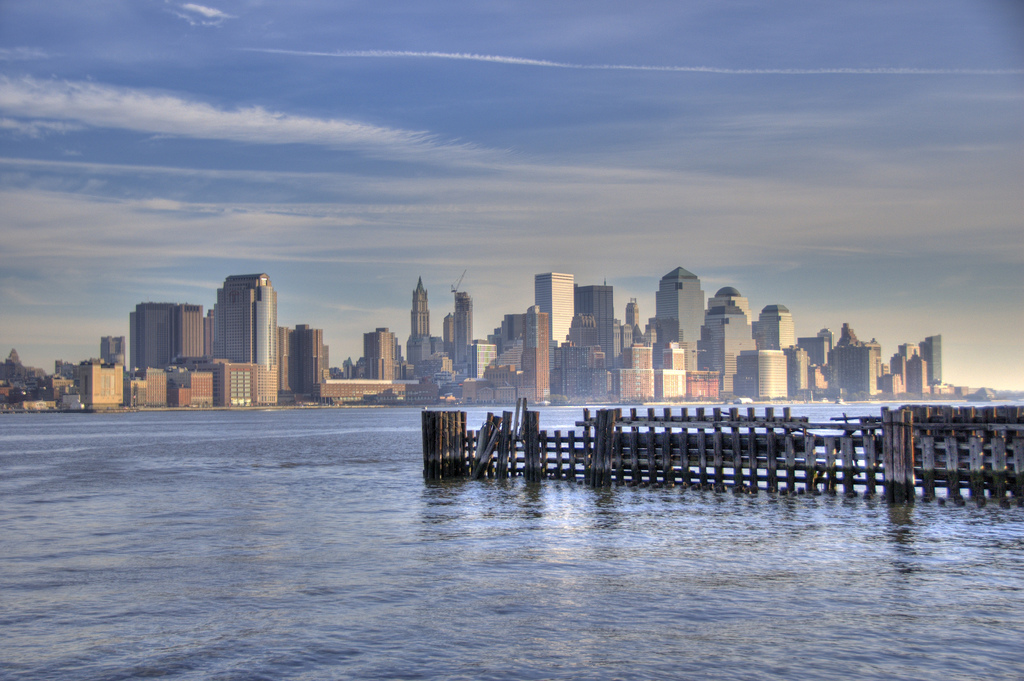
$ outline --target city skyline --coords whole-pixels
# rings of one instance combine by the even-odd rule
[[[27,366],[94,357],[99,337],[128,335],[127,312],[143,301],[187,301],[212,310],[225,275],[266,271],[279,295],[280,325],[321,327],[336,363],[359,354],[364,332],[387,326],[405,340],[409,293],[421,276],[434,308],[434,334],[453,307],[449,287],[467,270],[460,288],[472,298],[475,338],[533,305],[536,273],[567,272],[581,285],[613,285],[616,317],[637,297],[643,321],[655,316],[659,278],[678,265],[698,275],[706,295],[733,286],[749,299],[754,318],[767,305],[785,305],[793,314],[797,337],[847,324],[891,354],[898,345],[942,334],[944,380],[957,384],[1024,390],[1024,245],[1022,239],[1024,156],[1024,16],[1015,2],[914,1],[893,6],[783,2],[762,8],[730,3],[651,3],[640,8],[604,2],[583,9],[488,7],[456,2],[357,9],[312,1],[291,9],[235,0],[203,2],[5,4],[0,10],[0,230],[0,348],[16,348]]]

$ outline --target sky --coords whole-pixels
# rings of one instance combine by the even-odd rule
[[[54,360],[79,361],[98,355],[101,335],[128,335],[128,315],[139,302],[189,302],[211,308],[227,275],[266,272],[278,293],[279,325],[322,328],[334,367],[362,353],[362,334],[382,326],[408,337],[412,292],[420,276],[429,292],[433,335],[453,305],[453,282],[474,298],[474,337],[483,338],[507,315],[532,306],[534,273],[571,272],[579,284],[611,284],[618,318],[634,297],[644,318],[652,317],[659,278],[680,265],[698,275],[709,298],[721,286],[736,286],[756,312],[770,303],[788,306],[801,336],[849,323],[862,340],[878,339],[886,360],[901,344],[941,333],[946,383],[1024,390],[1024,5],[1010,0],[663,1],[625,2],[266,0],[0,0],[0,350],[17,349],[24,364],[52,370]]]

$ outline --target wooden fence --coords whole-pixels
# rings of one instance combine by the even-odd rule
[[[549,479],[578,481],[596,488],[617,485],[678,485],[723,491],[728,488],[737,492],[820,493],[873,496],[881,490],[891,503],[913,502],[916,496],[962,501],[964,493],[981,502],[988,498],[1007,504],[1011,498],[1024,505],[1024,407],[964,408],[941,406],[915,406],[881,410],[879,417],[859,417],[817,424],[792,415],[786,407],[779,416],[770,406],[758,414],[755,409],[647,409],[645,414],[617,409],[585,410],[575,430],[541,431],[538,412],[527,410],[523,400],[514,411],[488,415],[480,431],[467,430],[465,412],[422,412],[424,476],[431,480],[524,477],[528,482]]]

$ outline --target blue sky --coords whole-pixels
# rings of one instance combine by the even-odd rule
[[[323,327],[334,366],[361,353],[362,333],[384,325],[406,338],[412,289],[421,275],[430,295],[433,333],[453,304],[449,286],[467,269],[462,287],[475,298],[475,336],[484,338],[505,313],[526,311],[535,272],[572,272],[579,283],[612,283],[620,318],[630,297],[637,297],[643,318],[653,315],[658,278],[680,265],[698,274],[708,295],[726,284],[738,287],[756,309],[778,302],[792,309],[800,336],[849,322],[861,338],[878,338],[886,358],[902,343],[942,333],[946,380],[959,384],[1024,389],[1024,11],[1017,2],[986,0],[906,0],[899,2],[544,2],[130,1],[1,0],[0,25],[0,348],[17,348],[24,362],[49,369],[56,357],[74,362],[97,354],[100,335],[127,335],[128,312],[142,300],[211,304],[226,275],[267,271],[279,293],[279,323]]]

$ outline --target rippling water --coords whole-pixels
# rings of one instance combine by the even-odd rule
[[[597,491],[567,482],[423,482],[418,410],[343,409],[246,412],[21,415],[0,417],[0,678],[123,679],[152,676],[203,679],[565,679],[706,678],[1019,679],[1024,677],[1024,508],[924,505],[893,509],[875,500],[812,497],[740,496],[676,489],[619,488]],[[579,409],[547,409],[540,417],[544,429],[570,428]],[[470,426],[480,426],[484,412],[470,412]],[[833,413],[817,406],[816,419]]]

